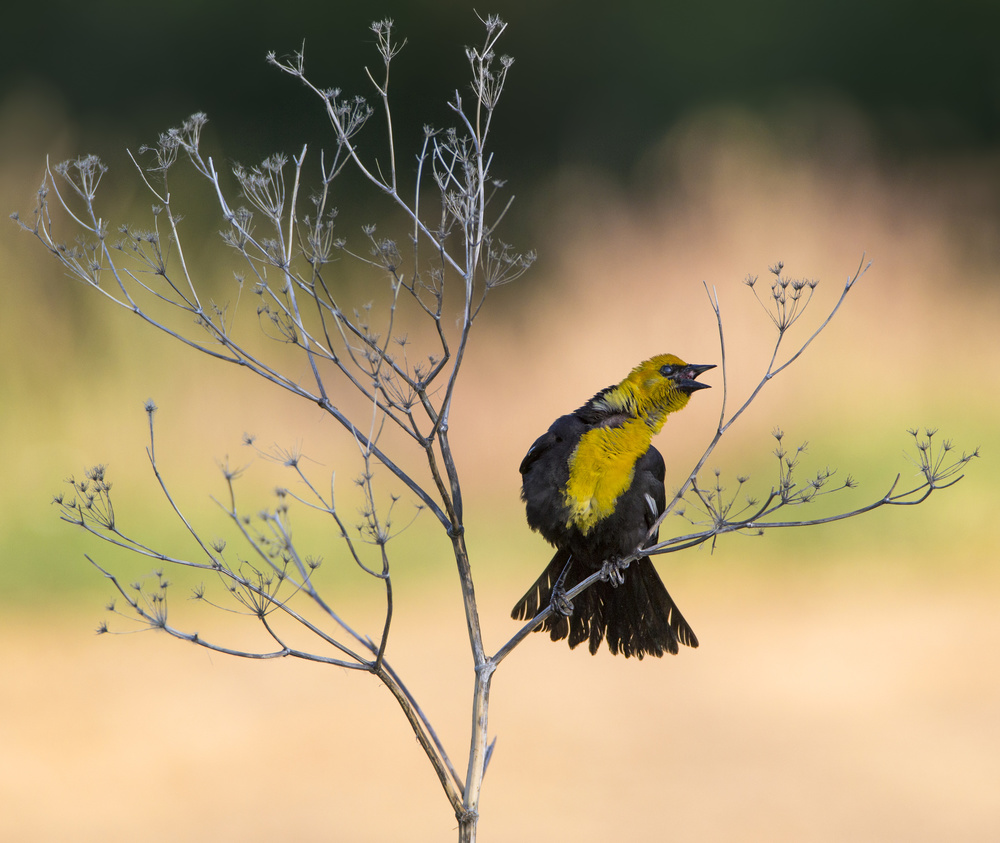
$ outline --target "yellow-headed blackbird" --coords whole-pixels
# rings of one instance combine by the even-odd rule
[[[513,618],[527,621],[553,601],[557,610],[535,631],[548,631],[553,641],[568,637],[571,649],[586,640],[593,655],[605,637],[611,653],[639,657],[678,652],[678,643],[697,648],[697,638],[668,593],[649,558],[639,558],[622,571],[592,585],[569,603],[562,594],[605,565],[628,556],[647,541],[647,532],[666,506],[663,457],[651,444],[652,437],[660,431],[668,415],[685,407],[692,393],[709,385],[694,380],[714,365],[691,365],[668,353],[654,357],[637,366],[622,383],[604,389],[573,413],[561,417],[532,445],[520,466],[528,524],[558,549],[548,566],[512,611]]]

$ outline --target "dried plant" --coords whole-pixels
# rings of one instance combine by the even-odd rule
[[[456,92],[449,104],[456,126],[424,129],[412,188],[402,188],[389,90],[393,61],[403,46],[388,19],[371,26],[385,73],[369,74],[377,102],[314,85],[306,76],[304,53],[268,62],[299,81],[320,100],[332,127],[332,151],[320,153],[313,186],[307,148],[291,159],[276,154],[253,166],[231,169],[240,195],[235,199],[200,141],[207,117],[197,113],[132,158],[155,201],[149,228],[119,227],[113,235],[96,199],[106,167],[93,155],[49,167],[31,219],[14,218],[74,277],[108,300],[199,353],[252,372],[286,393],[316,405],[338,423],[356,445],[361,468],[356,481],[364,502],[357,524],[336,503],[333,478],[319,485],[304,468],[302,454],[292,449],[274,455],[295,475],[305,493],[279,490],[276,505],[251,517],[236,499],[241,470],[222,465],[227,497],[218,503],[244,542],[242,552],[204,535],[181,509],[165,482],[157,459],[153,401],[147,403],[150,466],[169,506],[198,549],[192,558],[167,554],[129,534],[116,516],[105,468],[97,465],[56,498],[63,519],[114,545],[155,561],[153,583],[127,582],[87,556],[120,594],[109,610],[214,651],[255,659],[292,657],[374,674],[393,694],[433,767],[459,822],[459,840],[475,840],[481,784],[492,751],[486,734],[493,672],[514,647],[557,608],[548,606],[491,656],[483,641],[464,527],[461,483],[450,439],[449,422],[456,385],[476,320],[492,290],[519,278],[535,259],[501,240],[497,228],[512,204],[495,172],[489,132],[512,60],[495,52],[506,24],[490,15],[481,47],[467,49],[472,95]],[[773,378],[798,359],[829,322],[865,271],[864,265],[848,280],[828,316],[798,348],[782,358],[786,336],[811,303],[817,282],[790,279],[779,264],[772,268],[771,295],[760,295],[755,277],[746,281],[778,332],[773,355],[759,383],[735,412],[727,413],[727,388],[714,437],[660,517],[661,541],[612,566],[717,540],[724,533],[816,524],[855,516],[879,506],[913,505],[952,483],[977,452],[956,455],[950,443],[912,430],[922,482],[901,492],[898,478],[883,496],[864,506],[827,518],[779,521],[781,511],[855,485],[850,476],[838,482],[830,469],[799,480],[799,461],[805,445],[790,450],[776,429],[777,476],[769,491],[754,498],[743,476],[729,495],[717,472],[705,484],[701,472],[717,444]],[[401,493],[437,522],[451,543],[461,589],[475,676],[467,767],[457,769],[413,694],[385,656],[393,623],[393,552]],[[315,583],[321,561],[294,542],[288,516],[292,505],[307,507],[327,518],[345,559],[382,587],[386,605],[381,627],[374,635],[353,629]],[[244,265],[235,282],[235,303],[217,304],[206,292],[206,278],[188,259],[170,188],[171,174],[185,160],[209,183],[223,222],[221,240]],[[201,571],[242,611],[255,617],[274,643],[272,649],[253,651],[224,646],[171,625],[167,565]],[[348,170],[358,175],[404,219],[405,242],[398,242],[366,224],[360,246],[339,235],[334,197],[338,177]],[[236,327],[236,312],[249,290],[261,329],[281,346],[296,348],[311,374],[303,381],[286,354],[262,355]],[[379,273],[381,296],[373,306],[351,306],[339,273],[345,256]],[[385,118],[380,160],[360,138],[377,107]],[[52,211],[59,208],[83,234],[70,246],[57,235]],[[398,455],[405,448],[423,455],[424,475],[411,475]],[[727,354],[718,295],[708,294],[718,322],[724,385]],[[304,649],[289,643],[288,625],[313,637],[315,648]],[[570,599],[597,580],[619,573],[604,569],[566,593]],[[430,328],[413,341],[403,326],[417,319]],[[206,585],[193,594],[199,601],[219,605]],[[386,475],[400,486],[385,499],[380,486]],[[344,397],[363,397],[361,412]]]

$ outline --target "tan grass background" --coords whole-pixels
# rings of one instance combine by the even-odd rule
[[[726,112],[692,117],[640,164],[641,198],[592,173],[559,173],[526,208],[543,259],[518,286],[499,291],[469,356],[451,428],[466,486],[469,528],[487,643],[495,650],[513,630],[506,612],[546,558],[546,548],[522,526],[515,466],[529,443],[551,421],[652,353],[672,351],[700,363],[718,361],[718,336],[701,281],[716,289],[723,308],[731,370],[730,402],[745,392],[769,351],[768,322],[741,282],[777,260],[821,282],[803,331],[813,325],[866,253],[875,265],[806,359],[769,388],[718,459],[730,476],[748,470],[767,488],[771,429],[779,423],[794,441],[809,439],[813,469],[830,463],[859,478],[858,504],[882,495],[897,472],[912,481],[905,428],[938,425],[959,449],[984,448],[960,485],[915,509],[887,512],[801,536],[734,538],[660,569],[704,644],[673,659],[632,663],[531,640],[496,674],[491,724],[498,746],[484,783],[482,841],[639,839],[693,841],[1000,840],[1000,585],[995,520],[999,374],[997,165],[994,160],[892,163],[880,158],[861,127],[799,148],[750,115]],[[96,461],[109,461],[127,513],[168,541],[177,531],[159,508],[144,460],[143,400],[152,393],[160,405],[161,453],[186,504],[207,514],[206,489],[218,493],[216,459],[238,451],[241,431],[252,428],[264,442],[300,443],[325,472],[347,453],[321,418],[154,338],[126,315],[96,309],[81,323],[70,318],[86,297],[9,228],[0,239],[5,271],[3,440],[7,445],[0,571],[9,584],[0,622],[0,838],[14,840],[447,840],[455,835],[447,804],[390,696],[365,677],[299,663],[248,663],[207,654],[160,636],[93,637],[104,597],[80,557],[95,550],[58,523],[46,500],[66,475]],[[436,544],[418,563],[396,567],[398,615],[390,655],[431,716],[460,768],[465,744],[472,676],[457,591],[446,554]],[[677,472],[708,438],[722,390],[714,389],[670,423],[657,443]],[[25,210],[39,170],[27,152],[3,170],[3,195]],[[197,627],[224,642],[231,631],[225,617],[206,615]],[[359,597],[362,616],[373,618],[378,607]],[[126,579],[148,569],[124,562]]]

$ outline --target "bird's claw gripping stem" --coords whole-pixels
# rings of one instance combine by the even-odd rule
[[[604,561],[600,573],[602,581],[609,582],[615,589],[624,583],[624,571],[620,566],[620,562],[617,558]]]
[[[556,613],[569,618],[573,613],[574,607],[572,602],[566,595],[566,590],[557,584],[553,589],[550,600],[550,604]]]

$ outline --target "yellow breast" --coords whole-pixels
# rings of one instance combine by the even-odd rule
[[[636,462],[649,448],[653,432],[645,422],[635,418],[618,427],[596,428],[583,434],[569,461],[569,479],[563,494],[568,511],[566,527],[576,526],[585,536],[599,522],[611,515],[619,498],[632,484]]]

